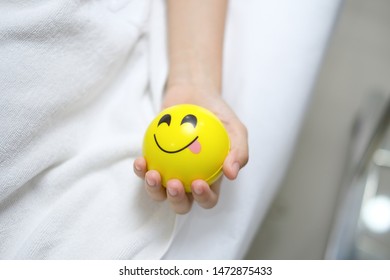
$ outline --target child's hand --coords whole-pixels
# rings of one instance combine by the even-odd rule
[[[223,123],[228,133],[231,144],[231,148],[229,153],[224,162],[223,169],[223,173],[227,178],[232,180],[236,178],[240,169],[248,162],[248,140],[246,127],[241,122],[231,108],[225,102],[219,94],[205,90],[189,86],[177,86],[167,90],[163,104],[163,108],[185,103],[199,105],[213,112]],[[136,175],[145,180],[145,188],[150,197],[154,200],[159,201],[168,200],[173,210],[179,214],[184,214],[189,211],[194,200],[203,208],[213,208],[218,202],[220,184],[221,180],[219,180],[210,186],[203,180],[197,180],[193,181],[191,187],[193,193],[186,193],[183,185],[179,180],[173,179],[168,181],[165,189],[161,184],[161,175],[155,170],[151,170],[147,171],[147,164],[144,158],[140,157],[135,160],[134,165],[134,171]]]

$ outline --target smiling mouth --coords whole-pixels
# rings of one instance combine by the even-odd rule
[[[177,150],[171,151],[169,151],[161,147],[157,140],[156,136],[154,133],[154,138],[155,142],[159,148],[161,150],[166,153],[171,153],[169,154],[176,153],[180,152],[189,147],[198,139],[198,136],[197,136],[188,144],[182,148]]]

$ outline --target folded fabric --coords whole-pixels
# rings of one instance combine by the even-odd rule
[[[44,1],[0,3],[0,132],[0,259],[97,259],[160,258],[168,246],[173,228],[175,216],[166,204],[152,202],[142,188],[142,181],[135,176],[132,170],[132,164],[135,157],[140,155],[143,133],[148,123],[156,114],[151,87],[161,95],[163,84],[150,86],[150,43],[147,35],[150,21],[151,1]]]

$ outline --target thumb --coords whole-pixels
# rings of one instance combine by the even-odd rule
[[[228,179],[233,180],[237,177],[240,170],[242,168],[246,165],[249,159],[248,136],[247,128],[240,122],[237,122],[234,127],[228,127],[228,133],[230,138],[231,146],[229,153],[226,158],[224,162],[223,169],[224,174]]]

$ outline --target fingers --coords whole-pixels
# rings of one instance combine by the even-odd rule
[[[163,201],[167,199],[172,209],[178,214],[185,214],[190,211],[194,200],[203,208],[208,209],[212,208],[217,204],[219,195],[220,183],[220,179],[210,187],[204,180],[197,180],[193,181],[191,187],[192,193],[186,193],[183,184],[177,179],[168,180],[166,188],[162,186],[161,176],[158,171],[152,170],[147,171],[147,165],[144,158],[140,157],[134,161],[133,168],[136,175],[144,180],[145,189],[148,195],[155,201]]]
[[[172,209],[179,214],[184,214],[188,213],[191,209],[193,201],[194,200],[203,208],[208,209],[212,208],[216,205],[218,201],[219,193],[220,180],[215,183],[212,188],[203,180],[197,180],[193,181],[191,187],[193,193],[186,193],[183,185],[180,181],[176,179],[172,179],[167,182],[167,197]]]
[[[146,191],[151,198],[156,201],[161,201],[166,200],[167,196],[165,188],[161,185],[161,178],[160,174],[156,171],[155,170],[151,170],[146,172],[145,177],[145,187]]]
[[[213,208],[217,204],[219,196],[220,183],[220,179],[210,187],[205,181],[201,180],[196,180],[192,182],[191,190],[192,188],[192,194],[194,198],[194,199],[202,208],[209,209]]]
[[[188,212],[191,208],[193,199],[190,195],[186,193],[183,184],[178,180],[168,180],[166,188],[162,186],[161,181],[161,176],[158,171],[152,170],[147,171],[147,164],[145,158],[139,157],[134,161],[133,166],[134,171],[137,176],[145,180],[144,183],[146,192],[153,200],[158,201],[163,201],[168,199],[172,209],[178,214],[184,214]]]
[[[145,159],[146,158],[140,157],[134,161],[133,165],[134,173],[139,177],[143,179],[145,179],[145,187],[146,191],[151,198],[156,201],[162,201],[166,199],[166,191],[164,187],[162,187],[161,182],[161,178],[160,174],[156,171],[153,170],[147,171],[147,164]]]
[[[139,157],[134,161],[133,165],[133,169],[135,174],[142,179],[146,178],[145,177],[145,173],[147,172],[147,165],[146,161],[144,157]]]
[[[191,208],[193,199],[191,195],[186,193],[183,185],[179,180],[175,179],[172,179],[167,182],[166,193],[172,209],[178,214],[185,214],[189,212]]]
[[[228,128],[231,144],[231,148],[229,153],[224,162],[223,169],[224,174],[228,179],[233,180],[237,177],[240,169],[244,167],[247,163],[249,158],[248,141],[248,133],[246,127],[242,123],[238,121],[233,124]]]

